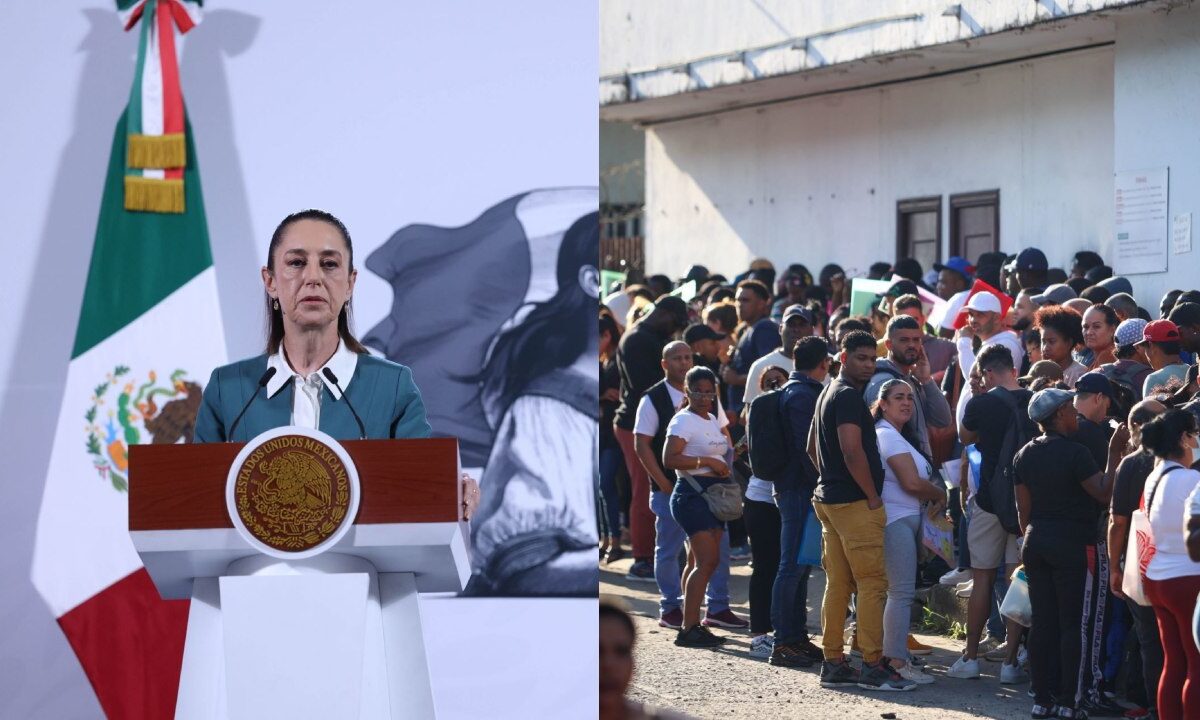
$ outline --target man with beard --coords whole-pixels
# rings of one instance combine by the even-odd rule
[[[950,424],[952,417],[949,404],[932,375],[929,362],[925,355],[922,342],[924,333],[916,320],[909,315],[897,315],[888,322],[886,334],[887,357],[877,359],[875,372],[866,386],[864,398],[869,405],[875,402],[883,383],[894,378],[904,379],[912,388],[915,400],[913,415],[908,424],[920,443],[920,449],[927,456],[932,456],[929,438],[928,427],[945,427]]]
[[[1026,288],[1019,291],[1011,310],[1011,325],[1013,330],[1019,333],[1027,331],[1033,325],[1033,317],[1039,306],[1031,300],[1034,296],[1043,293],[1041,288]]]
[[[934,382],[941,382],[945,372],[957,355],[957,350],[953,342],[923,332],[922,345],[925,355],[929,363]],[[899,296],[892,304],[892,316],[907,315],[915,319],[924,332],[926,325],[926,320],[921,299],[916,295],[910,295]]]

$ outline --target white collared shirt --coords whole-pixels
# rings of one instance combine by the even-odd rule
[[[357,363],[357,354],[346,348],[340,339],[337,350],[325,365],[306,377],[294,371],[286,359],[282,344],[277,352],[268,358],[268,367],[275,368],[276,372],[267,385],[268,397],[273,397],[291,381],[295,386],[291,424],[314,429],[319,429],[320,413],[320,393],[322,384],[326,385],[335,399],[341,399],[341,391],[324,377],[322,370],[327,367],[333,372],[342,388],[347,388],[354,374]]]

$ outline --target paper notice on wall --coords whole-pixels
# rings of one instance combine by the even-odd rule
[[[1117,173],[1115,177],[1114,272],[1119,275],[1161,272],[1167,271],[1168,218],[1168,167],[1154,169]]]
[[[1171,231],[1173,254],[1181,254],[1191,252],[1191,225],[1192,217],[1191,213],[1182,213],[1173,215]]]

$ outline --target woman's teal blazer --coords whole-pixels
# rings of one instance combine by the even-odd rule
[[[340,440],[351,440],[360,438],[358,426],[347,403],[347,399],[362,420],[368,439],[409,438],[428,438],[431,434],[420,392],[414,383],[410,369],[402,365],[366,354],[359,354],[352,379],[338,378],[346,394],[339,400],[322,384],[318,430]],[[267,397],[266,387],[257,387],[267,368],[268,356],[264,354],[217,368],[205,388],[195,427],[194,442],[244,442],[269,429],[291,424],[295,384],[290,381],[272,397]],[[230,437],[229,426],[253,395],[257,395]]]

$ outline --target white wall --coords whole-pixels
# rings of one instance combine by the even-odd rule
[[[778,265],[802,261],[815,273],[826,261],[865,271],[872,260],[894,260],[897,199],[943,194],[943,238],[949,242],[949,194],[999,188],[1001,249],[1013,252],[1031,244],[1043,247],[1052,265],[1064,265],[1079,248],[1100,248],[1112,229],[1113,51],[1109,47],[938,78],[653,126],[647,130],[647,271],[679,275],[694,262],[733,276],[755,256],[765,256]]]
[[[1200,216],[1200,137],[1196,130],[1200,117],[1200,9],[1186,8],[1171,12],[1122,17],[1118,19],[1114,80],[1114,123],[1115,171],[1127,171],[1169,166],[1168,214],[1192,213],[1194,225]],[[1200,230],[1193,228],[1193,252],[1179,255],[1168,254],[1168,272],[1133,276],[1136,291],[1156,308],[1159,299],[1169,288],[1200,288]]]
[[[259,308],[259,271],[271,231],[285,214],[311,205],[328,209],[348,223],[360,259],[409,222],[460,225],[510,195],[542,187],[595,185],[598,136],[596,121],[597,5],[546,0],[523,4],[519,14],[503,3],[372,0],[352,3],[213,0],[205,4],[206,20],[187,37],[182,53],[183,88],[194,129],[230,355],[237,358],[257,353],[262,342]],[[137,36],[121,31],[112,0],[0,3],[0,213],[5,222],[0,241],[6,269],[0,299],[6,318],[0,337],[0,435],[7,450],[0,478],[0,718],[98,718],[98,706],[65,640],[28,580],[33,531],[83,290],[113,129],[129,94]],[[391,308],[389,285],[363,270],[356,291],[358,329],[368,329]],[[561,638],[541,632],[556,648],[540,657],[561,665]],[[595,624],[579,626],[591,662]],[[593,679],[578,692],[584,703],[596,693]],[[458,710],[472,698],[457,692]],[[487,672],[515,668],[499,663]]]

